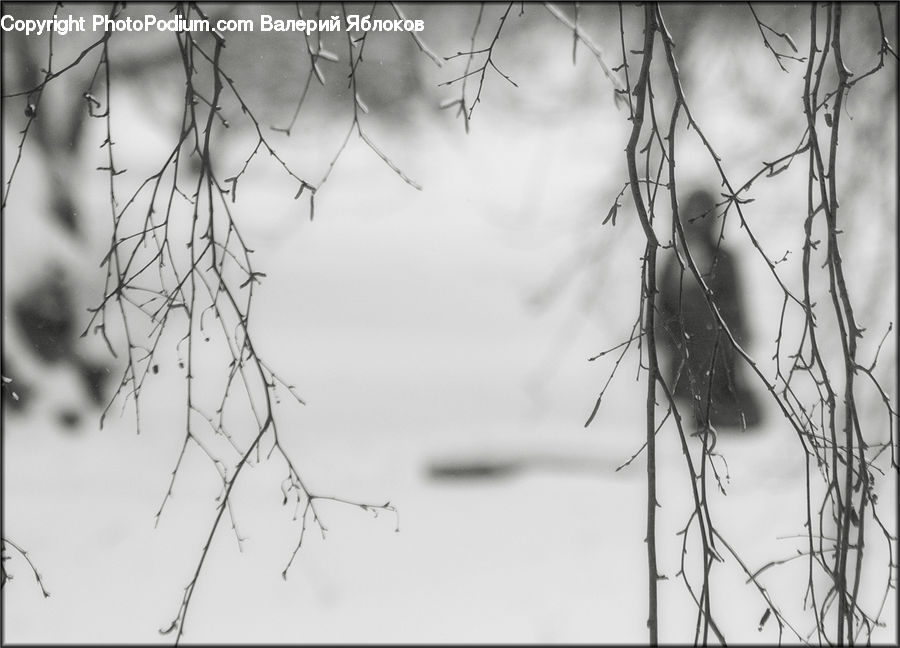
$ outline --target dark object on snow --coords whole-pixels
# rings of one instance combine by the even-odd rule
[[[48,363],[56,363],[71,356],[76,335],[73,309],[62,271],[57,269],[46,278],[35,285],[14,303],[12,308],[14,317],[26,342],[38,357]]]
[[[78,351],[79,330],[71,290],[61,269],[56,267],[52,272],[32,286],[30,290],[14,302],[11,307],[14,323],[32,352],[42,361],[48,364],[68,363],[79,373],[93,405],[103,404],[106,380],[110,373],[108,366],[85,359]],[[4,388],[3,393],[4,400],[15,407],[26,407],[31,386],[18,382],[15,367],[8,367],[4,356],[3,369],[13,381],[9,386],[15,390],[17,398],[12,398],[12,390]],[[61,422],[68,426],[77,425],[78,417],[69,413],[60,416]]]
[[[473,460],[465,460],[449,461],[431,464],[428,468],[428,476],[432,479],[478,479],[507,477],[521,470],[523,466],[518,462],[497,460],[475,459]]]
[[[684,271],[673,250],[662,270],[659,290],[656,338],[660,348],[669,357],[671,369],[666,377],[676,397],[690,400],[698,428],[706,428],[707,421],[715,427],[752,428],[760,422],[761,414],[756,395],[743,385],[736,364],[738,356],[727,335],[720,327],[701,287],[685,261]],[[745,345],[748,340],[741,290],[736,261],[719,237],[713,195],[701,190],[691,194],[679,212],[689,252],[712,295],[719,312],[738,344]],[[681,241],[676,235],[676,246],[679,255],[686,259]]]
[[[521,455],[496,457],[480,455],[466,457],[446,458],[430,462],[427,469],[428,478],[434,480],[490,480],[510,477],[525,472],[545,472],[569,474],[581,473],[601,475],[610,473],[617,469],[613,463],[602,457],[593,457],[581,455],[564,455],[541,453],[533,453]]]

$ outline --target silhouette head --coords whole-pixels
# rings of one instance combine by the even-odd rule
[[[712,247],[717,237],[715,230],[716,218],[716,203],[713,195],[704,190],[695,190],[689,196],[684,206],[680,211],[681,222],[689,245],[696,243],[705,247]]]

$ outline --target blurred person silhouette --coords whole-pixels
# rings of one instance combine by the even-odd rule
[[[701,287],[687,264],[684,247],[676,233],[675,249],[664,264],[659,285],[657,339],[670,364],[668,383],[676,398],[690,401],[698,431],[727,427],[749,429],[760,424],[761,414],[758,399],[742,382],[736,362],[738,356],[725,331],[721,329]],[[739,273],[735,259],[721,240],[716,225],[716,203],[712,194],[704,190],[694,190],[679,211],[687,248],[719,311],[737,343],[743,346],[750,340],[745,321]]]

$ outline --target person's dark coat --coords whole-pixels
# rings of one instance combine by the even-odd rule
[[[752,427],[760,421],[759,406],[752,392],[744,387],[737,367],[738,355],[727,334],[719,325],[703,291],[687,264],[684,249],[676,235],[676,247],[684,262],[684,270],[673,250],[663,267],[659,284],[657,340],[661,349],[669,360],[670,369],[666,378],[676,397],[689,400],[697,425]],[[719,238],[721,220],[716,218],[715,201],[706,191],[695,191],[679,211],[688,249],[722,317],[736,341],[743,346],[749,341],[736,260]]]

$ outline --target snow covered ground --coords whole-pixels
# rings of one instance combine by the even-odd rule
[[[641,446],[645,385],[635,382],[636,358],[626,359],[592,427],[582,427],[612,364],[585,360],[625,338],[636,315],[642,245],[626,211],[615,229],[598,227],[622,181],[623,116],[615,112],[607,90],[596,90],[599,105],[580,104],[553,120],[536,99],[518,113],[486,97],[466,138],[459,124],[424,114],[407,126],[409,135],[374,125],[375,140],[426,190],[409,189],[359,141],[353,141],[322,193],[313,223],[267,169],[243,183],[237,210],[266,279],[258,292],[256,323],[261,352],[309,404],[281,409],[289,450],[312,490],[359,501],[396,504],[400,513],[373,515],[338,504],[321,503],[327,538],[310,533],[286,580],[281,578],[300,529],[281,500],[282,465],[276,459],[256,465],[236,493],[235,507],[243,553],[227,528],[218,535],[195,593],[184,639],[190,642],[639,642],[646,639],[645,489],[642,460],[615,472]],[[218,476],[201,456],[190,454],[158,528],[153,523],[177,457],[184,426],[180,379],[170,364],[148,394],[141,436],[135,436],[131,410],[111,417],[102,431],[85,422],[77,435],[57,430],[52,411],[4,419],[4,533],[28,549],[53,596],[44,600],[21,559],[10,563],[16,579],[3,589],[6,642],[171,642],[157,632],[173,619],[213,517]],[[764,429],[747,438],[721,436],[718,448],[729,460],[729,495],[712,503],[723,532],[752,568],[794,552],[789,536],[803,532],[803,466],[794,437],[769,404]],[[688,481],[671,428],[660,435],[661,637],[688,641],[695,621],[692,605],[677,575]],[[714,583],[723,628],[732,642],[777,640],[775,623],[756,630],[765,606],[729,560]],[[434,462],[473,458],[499,461],[538,456],[557,460],[494,478],[441,480],[428,476]],[[538,308],[537,298],[576,254],[601,257],[550,306]],[[805,583],[803,571],[787,566],[766,580],[786,609],[794,610]],[[574,90],[587,61],[571,70],[564,56],[528,89]],[[780,301],[768,298],[763,282],[747,282],[758,322],[776,322]],[[708,117],[723,134],[734,116],[727,104]],[[880,640],[896,636],[896,613],[888,612]],[[880,505],[890,521],[894,489],[885,488]],[[123,97],[126,122],[146,118]],[[221,164],[243,160],[236,145]],[[759,217],[763,225],[781,222],[777,213]],[[152,128],[144,151],[156,151]],[[146,136],[135,128],[122,139]],[[766,328],[759,345],[772,342]],[[738,136],[732,146],[751,146]]]

